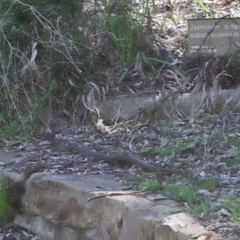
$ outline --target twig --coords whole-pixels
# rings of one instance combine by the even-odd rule
[[[122,192],[108,193],[101,195],[93,197],[88,199],[87,202],[89,202],[96,199],[105,197],[110,196],[124,196],[126,195],[131,196],[135,196],[140,194],[140,193],[139,191],[136,191],[132,192],[126,192],[128,193]]]
[[[88,199],[87,202],[89,202],[96,199],[105,197],[120,196],[135,196],[143,198],[154,203],[157,201],[168,200],[172,200],[178,202],[185,202],[185,200],[177,199],[169,197],[159,198],[150,199],[146,197],[144,193],[137,191],[133,191],[135,192],[126,192],[128,193],[122,192],[108,193],[101,195],[93,197]]]

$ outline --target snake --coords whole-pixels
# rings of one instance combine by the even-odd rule
[[[58,131],[55,131],[45,134],[45,139],[49,141],[55,149],[61,152],[69,152],[83,156],[88,157],[92,157],[99,160],[101,159],[105,161],[110,163],[123,162],[130,164],[134,164],[141,167],[143,169],[155,172],[168,173],[182,173],[182,171],[180,170],[174,169],[155,166],[148,164],[137,158],[131,155],[120,154],[112,156],[106,154],[101,152],[97,152],[89,149],[85,147],[75,146],[69,145],[65,145],[62,141],[55,137],[55,134],[59,133]]]

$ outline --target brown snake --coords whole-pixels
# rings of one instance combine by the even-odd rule
[[[120,162],[124,162],[138,165],[144,169],[153,171],[157,172],[168,173],[184,173],[180,170],[177,170],[166,168],[154,166],[148,164],[138,159],[133,156],[127,155],[120,155],[110,156],[104,153],[100,152],[96,152],[89,149],[85,147],[81,147],[68,145],[64,145],[59,139],[55,138],[55,134],[60,132],[56,131],[52,131],[54,132],[48,133],[45,135],[45,139],[51,142],[54,148],[58,150],[59,151],[70,152],[79,154],[83,156],[88,156],[92,157],[96,159],[101,159],[108,162],[113,163]]]

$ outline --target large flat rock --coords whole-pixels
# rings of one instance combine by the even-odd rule
[[[121,185],[110,175],[91,175],[81,176],[59,175],[53,175],[46,173],[37,173],[32,175],[26,184],[26,191],[22,200],[24,209],[23,213],[16,215],[14,222],[19,225],[28,229],[38,235],[41,239],[48,240],[82,239],[87,240],[112,240],[116,239],[121,240],[135,239],[142,240],[154,239],[165,240],[205,239],[210,234],[193,218],[185,213],[181,212],[181,206],[176,202],[171,200],[151,201],[154,195],[142,197],[131,194],[134,192],[121,191]],[[102,195],[110,194],[111,193],[123,193],[126,195],[114,196],[96,197]],[[222,239],[218,235],[212,234],[210,239]],[[9,178],[16,179],[16,174],[8,173]]]

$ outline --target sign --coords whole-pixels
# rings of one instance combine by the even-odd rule
[[[240,48],[240,18],[224,18],[220,19],[188,19],[188,54],[191,55],[197,54],[208,55],[220,56],[232,54],[237,52]]]

